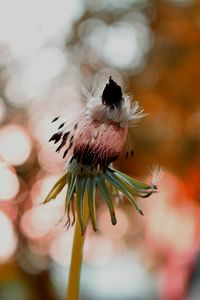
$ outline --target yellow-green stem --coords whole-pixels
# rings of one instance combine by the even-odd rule
[[[71,261],[69,275],[68,285],[66,297],[66,300],[78,300],[79,298],[79,292],[80,278],[82,261],[83,251],[84,242],[86,233],[82,236],[80,226],[77,216],[76,217],[75,228],[74,233],[74,237],[72,249]],[[88,208],[87,199],[85,199],[84,212],[84,218],[87,225],[88,222]]]

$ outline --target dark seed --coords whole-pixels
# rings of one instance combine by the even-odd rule
[[[51,121],[52,123],[56,121],[61,117],[56,117]]]
[[[54,145],[55,144],[60,140],[62,136],[62,132],[58,132],[58,133],[53,134],[51,138],[50,137],[49,142],[54,141]]]
[[[131,149],[131,157],[133,157],[134,153],[133,149],[132,151]]]
[[[69,146],[66,150],[63,155],[63,157],[64,159],[67,154],[70,148],[72,147],[73,143],[72,141],[69,145]]]
[[[61,144],[56,150],[56,152],[59,152],[61,148]]]
[[[68,137],[70,133],[70,131],[66,132],[63,136],[63,140],[64,138],[66,140]]]
[[[64,134],[63,137],[62,142],[58,148],[57,147],[56,152],[59,152],[65,145],[70,132],[68,132]]]
[[[73,143],[74,142],[70,142],[68,149],[68,150],[72,147]]]
[[[66,154],[67,156],[68,150],[69,149],[65,150],[64,155],[63,153],[63,158],[65,158]]]
[[[144,215],[144,214],[142,210],[140,209],[138,209],[138,211],[143,217]]]
[[[72,162],[74,158],[74,156],[72,156],[69,162],[69,164],[72,163]]]
[[[58,148],[57,147],[56,152],[60,152],[60,151],[64,145],[63,146],[63,141]]]
[[[58,130],[62,128],[65,124],[66,123],[62,123],[58,128]]]

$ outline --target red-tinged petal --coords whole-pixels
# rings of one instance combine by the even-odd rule
[[[121,128],[118,124],[110,123],[103,123],[95,121],[91,119],[84,122],[80,130],[77,134],[74,139],[74,150],[73,157],[83,164],[91,166],[92,168],[96,168],[99,165],[101,169],[106,167],[112,162],[119,158],[120,153],[125,142],[127,132],[127,128]]]

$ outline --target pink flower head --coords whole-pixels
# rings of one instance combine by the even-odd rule
[[[101,95],[94,96],[88,95],[88,100],[86,112],[81,114],[74,122],[71,130],[62,123],[58,128],[58,132],[51,137],[49,141],[54,141],[54,143],[60,143],[56,151],[59,152],[63,149],[63,157],[64,159],[68,154],[70,158],[68,162],[69,165],[74,160],[82,166],[90,167],[90,169],[104,170],[113,162],[118,159],[126,140],[129,126],[132,126],[145,115],[139,106],[138,102],[132,103],[129,96],[123,95],[121,87],[110,77]],[[53,122],[57,121],[60,118],[55,118]],[[132,148],[129,153],[133,154]]]

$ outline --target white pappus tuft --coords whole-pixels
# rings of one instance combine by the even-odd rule
[[[109,120],[113,122],[119,123],[120,127],[124,128],[128,126],[128,127],[132,127],[136,125],[140,120],[148,114],[144,112],[144,109],[140,106],[138,101],[134,101],[130,95],[125,95],[122,97],[122,101],[120,106],[119,107],[115,106],[111,107],[102,104],[102,92],[98,92],[98,94],[93,94],[95,95],[90,94],[87,90],[84,89],[84,94],[87,98],[87,115],[99,121],[104,122]]]
[[[164,169],[161,167],[157,165],[154,165],[151,170],[152,175],[152,179],[151,182],[153,186],[157,186],[158,182],[163,178],[164,174]]]
[[[128,123],[128,127],[133,127],[143,118],[149,114],[147,113],[145,113],[143,108],[140,105],[138,101],[133,101],[131,96],[125,96],[126,99]]]

